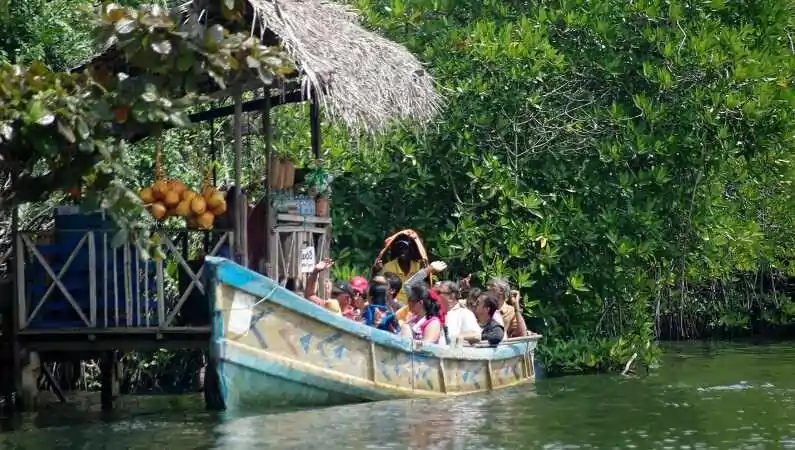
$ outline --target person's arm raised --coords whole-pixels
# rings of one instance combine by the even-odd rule
[[[522,313],[521,302],[519,291],[515,290],[511,292],[511,300],[513,304],[515,311],[515,319],[516,327],[512,332],[510,337],[523,337],[528,335],[527,327]]]
[[[329,269],[334,265],[334,261],[330,258],[326,258],[316,264],[313,270],[308,277],[304,293],[305,298],[321,306],[325,305],[325,299],[319,297],[316,294],[317,281],[319,274]]]
[[[407,295],[411,286],[426,279],[429,276],[441,272],[445,270],[447,266],[445,262],[439,261],[434,261],[427,267],[420,270],[410,277],[403,285],[403,290]]]

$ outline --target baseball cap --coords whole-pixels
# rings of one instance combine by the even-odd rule
[[[350,286],[353,290],[358,292],[362,294],[366,293],[368,288],[368,282],[366,278],[360,275],[352,278],[350,282]]]
[[[353,291],[349,283],[342,281],[337,281],[332,286],[332,295],[335,296],[342,294],[346,294],[351,296],[353,295]]]

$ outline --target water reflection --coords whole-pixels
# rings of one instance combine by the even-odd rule
[[[502,425],[493,421],[493,415],[489,412],[504,406],[500,396],[469,396],[466,401],[454,398],[395,401],[257,416],[227,420],[216,427],[216,448],[230,449],[275,448],[312,448],[333,443],[335,448],[461,449],[466,448],[490,448],[483,429],[488,427],[498,432]]]
[[[201,397],[173,399],[151,398],[110,415],[55,409],[2,424],[15,430],[0,433],[0,449],[50,450],[73,449],[189,450],[208,449],[339,449],[450,449],[699,448],[795,448],[795,381],[790,374],[795,360],[795,347],[788,345],[761,347],[716,347],[699,345],[674,349],[661,370],[647,377],[587,376],[540,381],[536,386],[527,386],[487,395],[431,400],[396,401],[287,412],[262,411],[245,417],[209,414],[202,409]]]

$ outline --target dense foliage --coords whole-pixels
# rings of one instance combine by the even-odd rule
[[[790,2],[589,1],[479,2],[409,0],[386,2],[361,0],[370,24],[420,54],[431,67],[450,103],[436,127],[421,134],[397,133],[376,144],[387,150],[385,159],[337,146],[331,156],[345,173],[334,189],[336,244],[367,251],[350,255],[363,265],[386,232],[408,224],[423,232],[435,254],[452,262],[459,273],[474,270],[510,276],[538,306],[536,313],[549,321],[542,356],[550,369],[557,372],[618,368],[636,351],[647,364],[654,360],[653,337],[694,337],[712,330],[747,328],[752,320],[778,324],[791,322],[795,309],[784,287],[792,245],[793,74],[793,10]]]
[[[368,266],[388,233],[409,226],[420,231],[435,256],[447,260],[454,275],[477,272],[480,283],[493,274],[508,275],[523,292],[531,315],[544,317],[548,324],[540,354],[549,371],[560,373],[620,369],[635,352],[646,365],[655,362],[654,338],[698,337],[719,331],[739,332],[791,322],[795,313],[788,282],[795,232],[793,221],[793,53],[793,5],[782,0],[764,2],[571,0],[526,2],[494,0],[359,0],[367,25],[408,46],[428,64],[448,102],[445,112],[425,130],[398,130],[375,139],[352,139],[331,123],[324,126],[326,158],[335,174],[333,201],[335,252],[348,272]],[[276,150],[306,161],[309,144],[307,111],[300,105],[275,113]],[[207,127],[168,134],[166,154],[177,155],[185,149],[205,150],[210,132]],[[142,143],[135,154],[144,181],[150,174],[151,143]],[[66,55],[43,55],[55,68],[84,50],[74,44]],[[196,168],[183,162],[170,167],[188,176]],[[255,139],[250,150],[255,156],[262,143]],[[252,162],[248,172],[253,176],[262,167]],[[0,55],[15,54],[5,46]]]

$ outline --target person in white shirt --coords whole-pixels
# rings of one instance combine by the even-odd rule
[[[476,343],[481,340],[481,328],[478,323],[477,319],[473,312],[461,304],[458,299],[460,291],[457,283],[450,281],[443,281],[437,284],[437,292],[446,303],[448,309],[447,311],[445,323],[450,344],[454,346],[460,346],[463,342]]]

